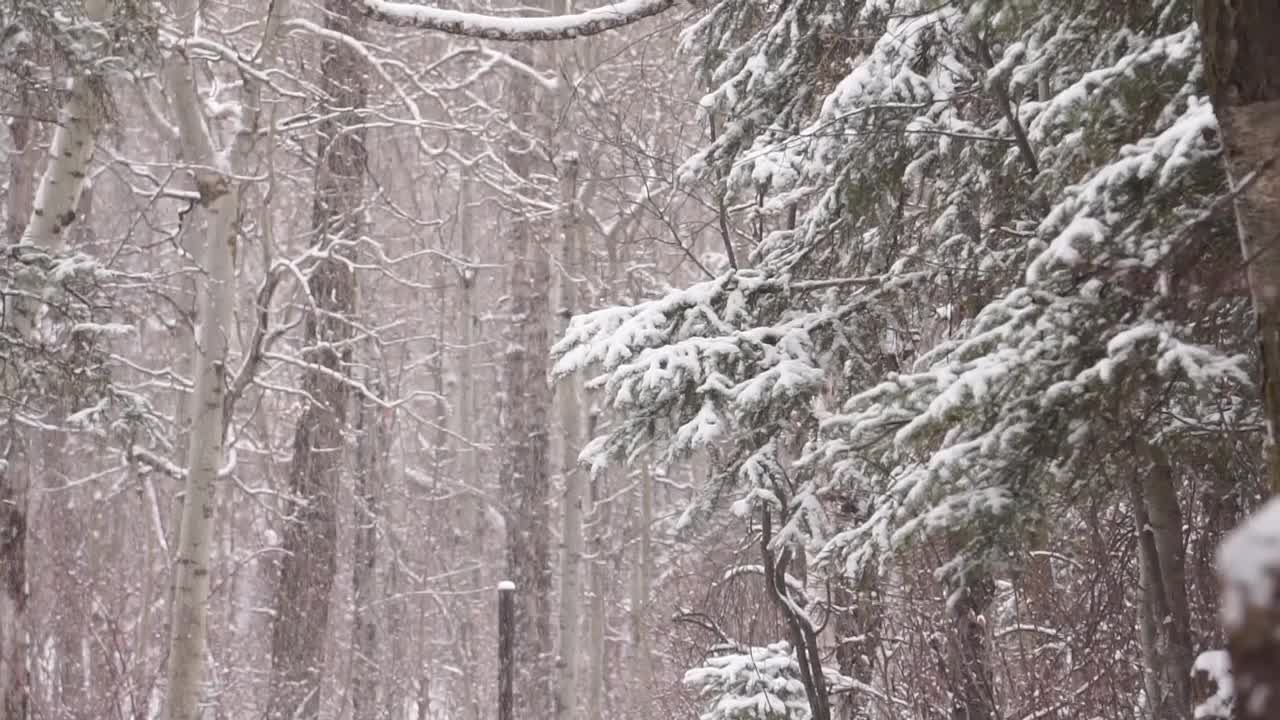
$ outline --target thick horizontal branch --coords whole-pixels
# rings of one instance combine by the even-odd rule
[[[619,0],[602,7],[574,14],[548,17],[516,17],[510,18],[448,10],[422,4],[384,0],[361,0],[367,17],[399,27],[408,27],[499,41],[547,41],[566,40],[594,35],[631,24],[662,13],[675,6],[677,0]]]

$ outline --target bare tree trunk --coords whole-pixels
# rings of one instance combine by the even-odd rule
[[[355,489],[355,504],[353,522],[354,539],[352,585],[353,621],[351,646],[353,654],[350,693],[353,720],[374,720],[377,716],[378,670],[378,635],[374,608],[377,550],[377,524],[380,513],[383,479],[382,459],[386,433],[381,410],[367,402],[362,402],[357,424],[357,451],[354,471]]]
[[[792,596],[786,582],[788,568],[793,557],[791,546],[775,550],[773,546],[773,523],[772,510],[766,506],[761,513],[761,531],[760,546],[768,595],[786,621],[790,634],[791,643],[798,662],[801,679],[809,705],[812,720],[831,720],[830,703],[825,674],[822,667],[816,629]]]
[[[1196,6],[1206,80],[1224,140],[1226,167],[1234,189],[1237,225],[1254,309],[1261,364],[1260,386],[1264,404],[1266,470],[1272,495],[1280,492],[1280,239],[1280,55],[1280,4],[1267,0],[1198,0]],[[1219,561],[1224,587],[1224,617],[1239,712],[1243,720],[1280,717],[1280,610],[1275,605],[1273,592],[1258,589],[1274,587],[1280,564],[1271,554],[1275,544],[1274,528],[1280,517],[1274,499],[1224,542]]]
[[[994,596],[994,582],[989,575],[975,573],[964,579],[964,586],[958,589],[951,612],[954,625],[947,664],[948,684],[951,694],[951,720],[991,720],[995,718],[994,690],[986,629],[985,615]]]
[[[92,513],[77,501],[75,489],[61,491],[69,496],[52,507],[45,506],[46,530],[51,541],[47,546],[52,557],[52,588],[58,600],[54,626],[59,702],[55,717],[65,720],[93,717],[88,692],[89,672],[82,649],[91,620],[91,614],[86,606],[89,598],[85,590],[88,568],[84,567],[85,538],[89,536],[89,525],[85,521]],[[42,475],[66,478],[54,464],[65,450],[65,433],[58,432],[58,437],[43,448],[46,460]]]
[[[6,719],[26,720],[31,698],[27,670],[27,640],[26,532],[27,512],[26,473],[16,472],[12,466],[16,457],[17,430],[10,423],[3,472],[0,476],[0,711]]]
[[[1223,136],[1227,170],[1233,185],[1239,192],[1235,199],[1236,218],[1255,312],[1262,371],[1261,385],[1266,421],[1265,443],[1270,487],[1273,493],[1280,492],[1280,249],[1280,162],[1280,45],[1280,6],[1269,0],[1198,0],[1196,10],[1201,33],[1206,79]]]
[[[631,630],[632,650],[635,661],[634,671],[638,688],[644,693],[653,692],[653,672],[651,647],[645,622],[652,591],[653,560],[652,543],[654,471],[651,467],[641,468],[638,486],[639,494],[639,514],[637,520],[638,537],[631,602]]]
[[[143,560],[144,573],[139,597],[140,617],[136,627],[134,643],[134,655],[136,659],[131,674],[131,681],[134,688],[131,705],[132,720],[145,720],[150,717],[150,689],[147,684],[148,663],[141,660],[145,657],[144,648],[152,647],[153,637],[152,607],[156,584],[153,571],[156,553],[156,536],[163,537],[163,528],[151,525],[152,513],[151,503],[154,499],[154,492],[147,479],[140,476],[135,460],[130,460],[129,472],[138,489],[139,505],[139,518],[144,518],[142,532],[144,545]]]
[[[26,585],[27,490],[25,473],[18,472],[15,466],[18,428],[11,422],[6,422],[6,448],[0,469],[0,713],[3,717],[24,720],[28,716],[29,694],[26,660],[27,650]],[[14,147],[9,160],[9,178],[5,242],[12,245],[19,241],[32,214],[35,171],[34,124],[25,114],[30,98],[23,96],[24,103],[8,126]]]
[[[587,720],[603,720],[606,669],[608,665],[606,642],[607,617],[605,600],[608,572],[605,555],[605,540],[610,518],[609,506],[601,500],[607,492],[607,471],[598,475],[590,485],[591,583],[589,631],[589,652],[587,702]]]
[[[1149,529],[1150,523],[1140,484],[1136,479],[1133,484],[1132,499],[1137,547],[1140,591],[1141,595],[1139,606],[1139,637],[1143,653],[1144,667],[1143,679],[1148,708],[1151,719],[1161,718],[1172,709],[1173,704],[1165,690],[1161,671],[1162,629],[1161,621],[1169,612],[1162,589],[1163,583],[1156,544]]]
[[[549,412],[552,402],[548,379],[549,345],[548,321],[550,273],[548,253],[535,239],[535,225],[525,209],[515,220],[510,247],[511,266],[510,323],[503,333],[506,347],[503,365],[504,402],[500,410],[503,454],[499,477],[505,507],[507,578],[516,584],[515,625],[519,630],[516,640],[516,704],[528,718],[547,718],[553,714],[551,658],[553,652],[550,616],[551,566],[549,515],[550,456]],[[511,106],[517,127],[530,127],[535,105],[534,92],[524,77],[512,81]],[[507,164],[525,181],[532,177],[532,148],[522,147],[527,140],[513,136]],[[527,65],[532,60],[530,51],[523,46],[511,54]]]
[[[381,683],[384,689],[382,703],[384,708],[382,717],[386,720],[400,720],[404,717],[406,680],[405,667],[407,639],[404,632],[395,632],[387,639],[388,651],[387,662],[379,668]],[[386,606],[384,620],[386,628],[402,628],[406,620],[406,603],[401,594],[400,570],[398,560],[393,558],[385,575],[383,595]],[[398,527],[393,509],[388,508],[387,524],[391,527]],[[390,505],[396,505],[393,498]]]
[[[238,191],[228,177],[210,173],[199,179],[203,209],[208,221],[208,239],[203,266],[208,281],[200,296],[200,321],[195,350],[195,384],[192,394],[186,485],[178,544],[178,559],[174,583],[174,603],[168,664],[168,720],[198,720],[198,702],[206,639],[214,489],[213,483],[222,460],[224,440],[223,410],[228,336],[231,330],[235,283],[231,243],[235,240]],[[183,101],[192,103],[190,110],[196,112],[196,98],[189,65],[182,62],[173,85],[186,88]],[[196,154],[202,158],[212,158],[212,152]]]
[[[453,416],[456,423],[455,434],[459,438],[458,465],[461,481],[471,490],[462,499],[459,530],[469,536],[472,549],[486,548],[490,521],[486,516],[487,503],[481,486],[484,481],[479,470],[479,455],[475,444],[483,439],[477,431],[475,389],[480,381],[476,367],[475,345],[477,340],[476,290],[478,257],[474,244],[472,212],[473,184],[469,169],[463,168],[460,172],[458,219],[460,235],[459,254],[463,264],[457,267],[460,282],[459,315],[462,341],[457,360],[457,405]],[[473,603],[462,607],[457,648],[464,673],[463,701],[472,720],[478,720],[486,714],[477,683],[469,680],[479,675]],[[482,564],[478,563],[471,577],[472,587],[484,587],[487,582]]]
[[[25,107],[7,124],[15,147],[11,160],[5,240],[11,245],[20,241],[46,253],[57,253],[65,247],[64,230],[74,221],[101,121],[96,94],[96,76],[82,72],[72,81],[69,96],[62,110],[49,148],[49,162],[34,191],[34,124],[29,120],[31,96],[23,97]],[[27,669],[29,632],[27,616],[27,545],[30,468],[16,468],[20,444],[19,429],[9,422],[4,457],[0,462],[0,715],[7,719],[26,720],[31,709],[30,677]],[[36,299],[42,281],[37,273],[19,273],[15,281],[20,292],[7,296],[4,320],[21,339],[34,337],[41,308]],[[112,10],[108,0],[85,0],[85,18],[93,23],[106,20]],[[13,367],[5,368],[4,395],[21,394]]]
[[[219,158],[205,122],[190,60],[176,53],[165,71],[164,80],[177,118],[184,154],[194,168],[207,231],[203,268],[207,280],[199,299],[199,325],[193,350],[195,383],[191,396],[186,488],[182,508],[168,658],[166,716],[169,720],[198,720],[199,693],[206,643],[215,479],[223,458],[227,344],[232,328],[235,293],[234,254],[238,235],[239,187],[233,178],[242,171],[257,144],[261,89],[256,81],[245,84],[239,130],[234,139],[228,168]],[[280,18],[285,14],[285,0],[277,0],[270,6],[260,52],[268,61],[274,55]],[[196,0],[180,0],[174,12],[184,32],[190,35],[196,30]]]
[[[343,462],[344,432],[347,418],[348,384],[344,381],[350,362],[351,319],[355,309],[355,278],[350,262],[359,233],[367,155],[361,111],[366,107],[367,78],[362,56],[348,44],[328,38],[323,42],[320,85],[325,94],[328,116],[319,125],[313,223],[322,257],[311,271],[306,285],[312,307],[305,324],[303,356],[311,367],[304,372],[303,389],[309,399],[295,430],[289,485],[293,499],[283,535],[283,556],[272,637],[272,688],[268,718],[315,718],[319,715],[330,600],[336,573],[337,511],[336,498]],[[325,0],[325,28],[360,39],[365,19],[355,4],[339,0]]]
[[[512,302],[514,332],[506,352],[504,382],[508,399],[502,415],[506,448],[500,477],[503,495],[508,503],[506,515],[508,577],[517,584],[516,625],[520,630],[516,648],[518,707],[529,708],[530,717],[547,717],[552,713],[550,659],[552,644],[549,603],[551,586],[548,493],[549,486],[548,409],[550,402],[546,371],[548,343],[545,317],[548,271],[545,255],[531,243],[532,228],[523,223],[515,232],[520,259],[515,260]]]
[[[556,716],[559,720],[571,720],[576,717],[578,668],[580,664],[579,634],[581,617],[583,535],[582,516],[584,493],[584,472],[578,467],[577,456],[580,442],[581,384],[575,375],[561,381],[556,391],[561,431],[561,471],[564,481],[560,595],[559,622],[559,655],[557,659]],[[561,227],[560,269],[557,275],[558,313],[561,320],[561,333],[565,330],[575,310],[577,293],[575,277],[578,272],[578,248],[580,231],[576,203],[578,160],[576,154],[564,154],[559,161],[562,218]]]
[[[1152,590],[1161,594],[1165,612],[1159,615],[1161,646],[1159,671],[1162,675],[1169,706],[1160,718],[1190,718],[1192,709],[1190,680],[1193,660],[1190,630],[1190,614],[1186,586],[1185,553],[1182,531],[1182,515],[1171,465],[1167,455],[1159,448],[1140,440],[1139,457],[1145,459],[1144,467],[1147,477],[1142,487],[1152,542],[1159,568]]]

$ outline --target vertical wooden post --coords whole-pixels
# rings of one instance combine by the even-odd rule
[[[514,639],[514,608],[515,584],[510,581],[501,581],[498,586],[498,617],[499,651],[498,661],[499,669],[498,685],[499,703],[498,720],[513,720]]]

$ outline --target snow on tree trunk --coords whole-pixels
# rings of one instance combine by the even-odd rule
[[[87,73],[78,75],[71,83],[69,95],[59,114],[59,120],[50,143],[48,164],[34,193],[33,206],[22,237],[23,242],[47,253],[57,253],[65,247],[64,232],[75,220],[94,150],[101,119],[98,79]],[[6,317],[10,317],[20,335],[28,336],[35,330],[42,307],[31,295],[39,295],[39,276],[32,273],[20,273],[17,278],[18,287],[25,293],[11,296],[7,302]],[[110,17],[112,7],[108,0],[87,0],[84,4],[85,18],[92,22],[102,22]]]
[[[816,628],[811,619],[792,595],[787,582],[788,568],[795,557],[793,546],[774,547],[773,510],[767,506],[761,509],[761,533],[759,542],[767,594],[785,620],[790,633],[801,680],[809,707],[811,720],[831,720],[830,699],[825,671],[822,666]]]
[[[1271,492],[1280,492],[1280,254],[1277,237],[1280,232],[1280,68],[1280,5],[1268,0],[1198,0],[1196,10],[1201,32],[1206,79],[1223,136],[1228,174],[1237,193],[1235,200],[1236,218],[1255,314],[1262,369],[1261,386],[1265,415],[1265,443]]]
[[[50,145],[48,165],[35,192],[33,211],[23,239],[45,250],[56,251],[64,245],[63,233],[75,219],[89,164],[93,156],[101,115],[96,89],[97,81],[91,74],[81,74],[72,81],[67,102],[63,107]],[[108,0],[86,0],[84,7],[86,18],[93,22],[102,22],[110,16],[112,8]]]
[[[559,610],[559,646],[555,702],[556,717],[560,720],[572,720],[577,714],[577,679],[580,656],[579,642],[582,583],[584,472],[578,467],[577,454],[580,446],[581,384],[576,375],[561,381],[556,390],[561,432],[561,471],[564,482],[562,512],[560,605]],[[576,204],[578,161],[576,154],[566,154],[559,159],[561,218],[560,266],[556,275],[557,312],[561,320],[560,331],[564,332],[576,306],[576,277],[579,272],[577,252],[580,230]]]
[[[288,487],[294,501],[288,503],[272,640],[273,666],[268,718],[318,718],[329,616],[329,605],[336,574],[338,485],[343,464],[349,385],[345,380],[350,362],[351,319],[356,306],[355,277],[350,263],[360,232],[360,217],[364,203],[364,174],[367,163],[366,134],[360,113],[367,105],[367,73],[362,55],[349,44],[326,37],[321,50],[320,85],[331,111],[320,124],[312,223],[321,255],[306,281],[311,311],[305,321],[303,357],[310,366],[303,374],[303,390],[308,400],[296,424]],[[360,38],[364,19],[350,2],[326,0],[325,29]]]

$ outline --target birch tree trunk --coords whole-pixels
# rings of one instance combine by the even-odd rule
[[[260,85],[251,81],[244,86],[240,124],[227,162],[219,157],[207,126],[195,85],[194,69],[185,55],[176,52],[165,69],[164,81],[176,115],[185,159],[194,167],[200,209],[205,216],[206,240],[202,260],[206,283],[199,296],[199,322],[193,348],[195,382],[189,405],[190,415],[185,497],[182,506],[174,584],[165,709],[168,720],[197,720],[199,716],[199,692],[207,639],[207,622],[214,501],[214,483],[223,457],[225,434],[224,412],[228,339],[232,329],[235,289],[234,256],[238,234],[239,188],[233,177],[242,173],[256,146],[261,109]],[[268,63],[274,56],[280,20],[286,13],[286,0],[274,0],[267,15],[260,53]],[[195,34],[197,0],[179,0],[174,12],[182,30],[189,36]]]
[[[337,513],[336,498],[343,461],[343,435],[347,418],[348,385],[345,380],[351,357],[351,325],[356,299],[355,277],[351,266],[364,200],[364,176],[367,160],[362,112],[366,106],[367,80],[362,56],[349,44],[326,37],[323,43],[320,84],[327,99],[319,129],[313,223],[322,256],[306,282],[311,308],[304,327],[304,357],[311,367],[304,372],[303,391],[309,399],[296,426],[289,477],[292,501],[283,535],[283,556],[272,638],[273,676],[268,718],[318,718],[330,603],[336,570]],[[339,0],[325,0],[325,29],[361,40],[365,20],[356,4]]]
[[[85,73],[74,78],[50,145],[48,164],[34,192],[33,138],[35,127],[28,117],[31,100],[8,125],[15,148],[10,161],[10,183],[7,202],[6,242],[27,244],[44,253],[57,253],[66,246],[62,233],[74,221],[102,117],[97,104],[95,76]],[[26,720],[30,711],[30,679],[28,671],[27,566],[28,497],[30,473],[15,467],[20,441],[18,428],[8,427],[4,457],[0,461],[0,717]],[[37,299],[44,281],[36,271],[18,272],[15,283],[20,292],[7,296],[4,320],[21,339],[34,337],[41,306]],[[106,0],[85,0],[85,19],[99,23],[109,18],[112,5]],[[6,370],[4,393],[20,393],[12,368]]]
[[[168,672],[168,720],[196,720],[199,716],[198,700],[207,633],[210,557],[214,503],[214,481],[223,457],[224,433],[223,414],[228,334],[231,330],[235,284],[231,244],[235,241],[238,192],[228,176],[201,170],[198,177],[202,206],[208,226],[208,241],[202,266],[207,278],[200,299],[200,322],[196,336],[194,356],[195,383],[190,404],[191,415],[185,498],[183,502],[174,585]],[[197,102],[189,64],[182,62],[170,90],[185,104]],[[196,157],[211,159],[213,154],[198,153]],[[184,138],[184,146],[191,148],[190,138]],[[186,109],[196,113],[195,104]]]
[[[1235,199],[1236,218],[1254,308],[1261,363],[1261,392],[1264,401],[1266,458],[1271,492],[1280,492],[1280,162],[1280,42],[1280,5],[1268,0],[1197,0],[1196,13],[1201,32],[1206,79],[1223,136],[1227,171],[1233,186],[1240,191]]]

